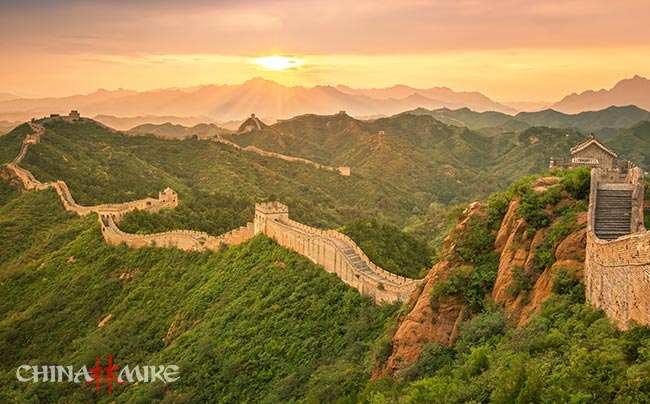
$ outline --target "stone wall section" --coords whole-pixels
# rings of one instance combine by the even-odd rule
[[[248,146],[242,147],[235,143],[219,137],[211,139],[216,142],[222,143],[243,151],[253,152],[262,156],[276,158],[291,162],[296,162],[313,166],[313,167],[330,171],[335,172],[343,176],[350,176],[351,172],[350,167],[334,167],[323,165],[307,159],[303,158],[290,156],[278,153],[266,151],[255,146]]]
[[[590,202],[589,202],[585,272],[586,300],[601,310],[622,329],[628,328],[631,321],[650,326],[650,234],[643,226],[643,173],[638,167],[634,167],[623,177],[613,170],[592,169],[591,177]],[[595,217],[598,189],[606,189],[619,186],[633,187],[632,222],[632,233],[611,241],[599,240],[594,231]]]
[[[305,256],[317,264],[322,265],[327,272],[334,273],[347,284],[357,289],[360,293],[371,297],[375,303],[391,303],[397,301],[407,301],[421,282],[390,273],[375,265],[349,237],[333,230],[320,230],[292,220],[288,218],[288,207],[279,203],[275,202],[256,205],[255,229],[256,233],[263,233],[270,237],[275,238],[280,245],[291,249]]]
[[[178,230],[149,234],[133,234],[124,232],[120,230],[115,221],[115,217],[111,214],[100,214],[100,223],[102,234],[107,243],[114,245],[119,245],[123,243],[132,248],[155,247],[176,248],[187,251],[219,251],[229,246],[243,243],[254,236],[254,228],[252,223],[216,237],[203,232],[191,230]]]
[[[150,198],[118,204],[104,204],[92,206],[82,206],[75,201],[66,183],[62,181],[41,183],[28,171],[18,166],[26,154],[29,145],[39,141],[44,131],[42,126],[30,122],[35,133],[23,142],[20,153],[8,166],[23,183],[27,190],[54,188],[66,210],[73,211],[81,216],[97,212],[102,234],[106,242],[112,245],[124,244],[132,248],[155,247],[177,248],[188,251],[217,251],[246,241],[260,233],[276,239],[280,245],[290,248],[322,266],[326,271],[336,274],[347,284],[355,288],[362,294],[370,296],[375,303],[389,303],[408,300],[421,282],[390,273],[375,265],[349,237],[333,230],[320,230],[289,219],[287,206],[278,202],[261,203],[256,205],[255,220],[220,236],[212,236],[204,232],[189,230],[179,230],[150,234],[133,234],[122,231],[117,224],[125,213],[137,209],[156,212],[165,207],[176,207],[178,203],[177,194],[169,188],[159,193],[159,199]],[[283,156],[290,161],[297,161],[315,165],[319,168],[338,170],[303,159]],[[250,146],[248,150],[264,155],[276,155]]]
[[[36,179],[31,172],[18,166],[25,156],[30,144],[35,144],[34,140],[39,141],[44,132],[44,128],[36,123],[30,122],[29,124],[35,132],[24,140],[20,152],[14,160],[6,166],[22,181],[24,188],[30,190],[34,189],[39,190],[54,188],[66,210],[73,211],[79,215],[84,216],[90,213],[109,213],[120,216],[135,209],[146,210],[153,212],[157,212],[164,207],[175,207],[177,204],[177,200],[169,199],[170,195],[174,196],[176,193],[170,190],[171,194],[164,193],[169,190],[161,192],[158,199],[149,198],[128,202],[116,204],[103,204],[91,206],[87,206],[79,205],[74,199],[66,183],[60,180],[55,182],[43,183]]]

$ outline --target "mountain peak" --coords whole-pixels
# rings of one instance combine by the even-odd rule
[[[578,94],[574,93],[565,97],[560,101],[552,105],[552,108],[565,113],[578,113],[584,111],[594,111],[604,109],[611,106],[626,106],[633,105],[646,110],[650,109],[650,80],[636,74],[632,78],[620,80],[610,90],[604,89],[598,91],[588,90]]]
[[[270,84],[279,85],[278,83],[272,80],[267,79],[260,76],[256,76],[244,82],[243,85],[250,84]]]

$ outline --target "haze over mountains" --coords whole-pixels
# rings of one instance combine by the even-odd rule
[[[513,115],[517,113],[515,108],[493,100],[478,92],[459,92],[443,87],[420,89],[399,85],[387,88],[357,89],[345,86],[288,87],[266,79],[255,78],[238,85],[208,85],[185,88],[169,88],[140,92],[122,89],[111,91],[101,89],[90,94],[56,98],[16,98],[8,94],[0,94],[0,120],[13,121],[22,121],[56,112],[64,113],[72,109],[79,109],[85,116],[108,115],[120,117],[135,117],[142,116],[150,118],[168,116],[170,122],[183,124],[177,118],[197,117],[195,122],[221,122],[241,119],[252,112],[262,117],[287,118],[307,113],[331,114],[344,109],[351,116],[364,116],[391,115],[418,108],[431,110],[443,108],[455,109],[466,108],[477,112],[494,111]],[[650,110],[650,81],[639,76],[619,82],[612,90],[591,91],[569,95],[551,107],[558,111],[568,113],[603,109],[613,105],[621,106],[633,105]],[[134,121],[132,126],[151,121],[143,119]]]
[[[614,87],[609,90],[603,89],[596,91],[589,90],[578,94],[575,93],[567,96],[559,102],[552,105],[552,109],[567,113],[577,113],[583,111],[590,111],[603,109],[613,105],[618,106],[631,105],[635,105],[646,110],[650,109],[650,80],[637,75],[632,78],[623,80],[617,83]]]
[[[519,131],[535,126],[544,126],[554,128],[576,128],[584,132],[593,132],[602,137],[606,138],[634,125],[639,122],[650,120],[650,112],[632,105],[620,107],[613,106],[597,111],[588,111],[575,114],[566,114],[550,109],[534,112],[521,112],[515,115],[510,115],[494,111],[482,112],[476,112],[466,108],[454,110],[445,108],[434,110],[428,110],[421,108],[405,112],[405,114],[424,115],[429,115],[446,124],[457,126],[464,126],[488,134],[496,134],[511,131]]]

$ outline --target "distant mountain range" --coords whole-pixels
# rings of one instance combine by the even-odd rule
[[[20,98],[11,94],[0,92],[0,101],[6,101],[16,99]]]
[[[599,111],[591,111],[574,114],[566,114],[551,109],[535,112],[521,112],[515,115],[510,115],[498,112],[476,112],[466,108],[454,110],[445,108],[434,110],[428,110],[421,108],[406,112],[403,114],[429,115],[444,123],[457,126],[463,126],[489,134],[494,134],[503,132],[523,130],[533,126],[544,126],[554,128],[576,128],[584,132],[593,132],[606,138],[634,125],[641,121],[650,120],[650,112],[634,106],[628,106],[620,107],[612,106]]]
[[[610,106],[616,106],[635,105],[644,109],[650,110],[650,80],[637,75],[632,78],[623,80],[617,83],[614,87],[609,90],[602,89],[598,91],[589,90],[579,94],[575,93],[567,96],[559,102],[552,105],[551,108],[558,111],[568,113],[574,113],[604,109]]]
[[[194,126],[203,123],[214,123],[213,119],[206,117],[200,117],[190,116],[186,117],[172,116],[155,116],[151,115],[143,116],[119,117],[111,115],[97,115],[92,118],[112,128],[119,130],[128,130],[139,126],[148,124],[159,125],[168,123],[173,124],[187,126]]]
[[[16,126],[20,125],[21,122],[15,121],[14,122],[4,121],[0,120],[0,135],[7,133],[14,129]]]
[[[190,116],[204,116],[213,120],[224,121],[240,119],[254,112],[259,116],[286,118],[307,113],[330,114],[343,110],[354,116],[375,115],[390,115],[418,107],[433,108],[449,107],[454,108],[467,107],[477,111],[493,110],[507,112],[515,112],[512,108],[500,104],[477,92],[456,92],[447,88],[434,88],[422,90],[403,86],[395,86],[387,89],[357,90],[342,86],[288,87],[266,79],[255,78],[238,85],[208,85],[189,88],[172,88],[141,92],[120,89],[115,91],[99,90],[90,94],[59,98],[23,99],[0,101],[0,119],[13,120],[24,120],[36,116],[43,116],[53,112],[66,112],[71,109],[79,109],[84,116],[107,115],[126,117],[147,115],[154,116],[166,115],[179,117]]]
[[[434,110],[444,108],[455,110],[466,108],[478,112],[494,111],[505,114],[514,114],[518,111],[510,106],[497,102],[478,92],[459,92],[443,87],[420,89],[402,85],[386,88],[356,89],[346,86],[289,87],[261,78],[255,78],[238,85],[208,85],[185,88],[170,88],[141,92],[122,89],[111,91],[101,89],[90,94],[56,98],[17,98],[11,94],[0,93],[0,120],[21,121],[54,113],[66,113],[72,109],[77,109],[85,116],[95,117],[107,124],[101,117],[142,117],[150,121],[134,118],[131,126],[124,123],[120,125],[123,129],[145,123],[163,123],[156,117],[173,117],[169,122],[188,125],[187,117],[199,117],[200,121],[220,123],[241,119],[254,112],[259,116],[284,119],[308,113],[321,114],[332,114],[344,109],[350,116],[388,116],[419,108]],[[638,76],[620,82],[611,90],[589,91],[579,94],[572,94],[550,107],[555,110],[566,113],[599,110],[612,106],[636,105],[641,108],[650,109],[650,81]],[[518,102],[516,106],[537,109],[542,104]],[[192,125],[200,122],[192,119]]]

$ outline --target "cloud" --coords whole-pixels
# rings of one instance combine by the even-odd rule
[[[650,12],[650,2],[631,0],[615,2],[600,0],[512,0],[490,1],[468,0],[406,0],[397,2],[384,0],[306,0],[299,3],[282,0],[161,1],[93,0],[50,1],[40,0],[4,1],[0,6],[0,47],[46,50],[53,49],[57,52],[88,52],[89,40],[97,53],[132,54],[173,53],[259,54],[271,51],[319,54],[342,53],[364,54],[381,53],[421,53],[431,51],[469,49],[548,48],[567,48],[646,45],[650,32],[646,19]]]

